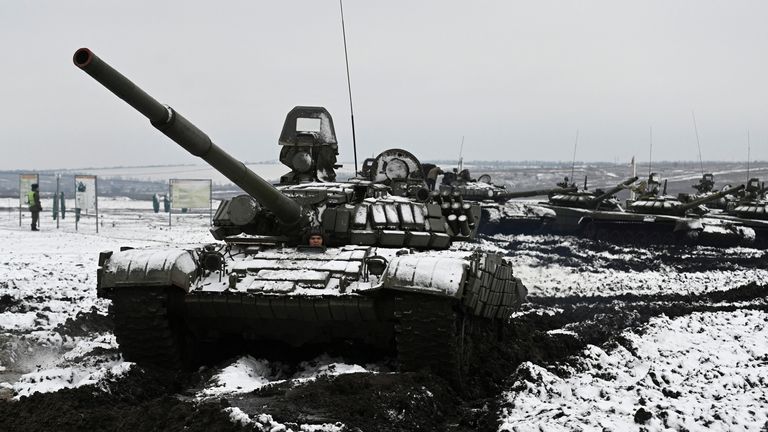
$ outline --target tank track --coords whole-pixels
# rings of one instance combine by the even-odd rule
[[[581,230],[581,236],[588,239],[622,245],[636,245],[641,246],[664,245],[687,244],[695,244],[698,238],[699,231],[691,231],[677,235],[670,230],[660,229],[653,227],[647,227],[637,224],[597,224],[591,221]]]
[[[437,298],[421,295],[396,297],[397,306],[395,332],[398,359],[401,371],[417,371],[426,369],[443,378],[456,387],[462,387],[465,376],[468,370],[471,342],[466,336],[468,316],[456,308],[457,303],[451,299]]]
[[[183,332],[174,324],[171,312],[173,291],[169,288],[125,287],[115,290],[109,312],[114,321],[115,328],[114,332],[121,351],[125,360],[135,362],[142,365],[149,365],[172,369],[185,366]]]
[[[396,297],[396,322],[395,328],[397,352],[401,371],[417,371],[426,369],[447,380],[456,390],[465,391],[469,382],[473,380],[471,373],[482,370],[482,353],[488,352],[488,347],[498,343],[502,336],[503,323],[521,303],[524,289],[513,275],[511,266],[498,255],[488,254],[477,258],[461,299],[439,297],[422,294],[409,294]]]

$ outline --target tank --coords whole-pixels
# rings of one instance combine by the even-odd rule
[[[215,242],[188,249],[165,248],[123,249],[100,253],[96,287],[99,297],[110,299],[116,338],[125,359],[145,365],[173,368],[197,365],[213,352],[247,346],[302,348],[307,347],[358,346],[395,353],[401,371],[428,369],[461,387],[469,369],[480,361],[473,349],[502,336],[499,325],[525,301],[527,289],[514,274],[509,260],[501,255],[466,248],[450,248],[455,241],[471,241],[477,232],[479,206],[442,207],[426,192],[421,164],[413,154],[401,149],[388,149],[366,163],[362,175],[341,183],[336,178],[338,146],[331,116],[325,108],[298,106],[288,113],[279,139],[280,159],[289,169],[277,185],[270,184],[212,142],[208,136],[172,108],[158,102],[86,48],[75,52],[74,64],[149,119],[151,124],[191,154],[198,156],[239,186],[246,193],[221,202],[215,213],[211,230]]]
[[[636,200],[627,200],[625,209],[617,200],[610,201],[613,194],[635,182],[637,177],[632,178],[591,199],[585,194],[569,200],[558,198],[550,201],[544,205],[552,210],[557,214],[551,225],[552,231],[566,233],[576,233],[588,238],[616,243],[623,243],[644,245],[665,244],[698,244],[724,246],[750,244],[754,238],[754,231],[735,223],[705,216],[709,211],[704,205],[728,194],[737,193],[743,186],[728,189],[685,203],[674,197],[667,195],[658,174],[652,173],[647,181],[632,189],[640,195]]]
[[[704,173],[697,184],[692,185],[692,188],[696,190],[696,193],[692,194],[682,193],[678,195],[678,199],[685,203],[700,199],[708,196],[717,192],[715,188],[714,174],[710,173]],[[736,203],[740,198],[732,194],[726,194],[718,199],[707,202],[706,207],[711,210],[720,210],[724,211],[728,209],[729,206]],[[726,185],[721,190],[725,190],[731,187],[730,185]]]
[[[433,199],[443,205],[456,205],[455,202],[463,203],[478,203],[481,209],[481,214],[478,232],[485,235],[504,234],[531,234],[539,232],[546,217],[551,215],[549,211],[529,202],[515,201],[520,199],[575,191],[577,187],[566,185],[553,188],[521,191],[508,189],[506,185],[499,185],[494,183],[490,175],[484,174],[475,179],[467,168],[444,173],[438,191],[432,191]]]
[[[627,188],[635,182],[639,178],[635,176],[626,180],[607,190],[597,189],[593,191],[585,190],[573,190],[550,195],[548,203],[554,206],[560,206],[578,208],[592,210],[618,210],[621,208],[619,203],[615,196],[618,192]]]
[[[764,183],[757,178],[750,178],[747,183],[739,193],[735,194],[733,199],[729,200],[727,205],[724,210],[714,214],[713,216],[742,226],[753,230],[755,234],[755,246],[763,248],[768,247],[768,200],[766,200],[766,189]]]
[[[503,203],[512,199],[516,199],[555,194],[556,193],[564,193],[577,190],[575,186],[559,186],[555,188],[532,190],[515,191],[508,189],[506,185],[500,185],[493,182],[492,177],[488,174],[483,174],[476,178],[472,177],[469,170],[465,168],[457,172],[445,172],[439,188],[440,194],[460,195],[464,201],[480,202],[485,201],[492,201],[498,203]]]

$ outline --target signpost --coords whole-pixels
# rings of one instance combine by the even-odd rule
[[[19,179],[19,226],[23,225],[22,224],[22,209],[26,206],[28,209],[29,204],[27,201],[27,194],[31,189],[32,184],[39,184],[39,174],[20,174]]]
[[[79,216],[81,210],[94,210],[96,219],[96,232],[99,233],[98,199],[97,188],[97,177],[94,175],[74,175],[75,191],[75,201],[76,221],[75,225],[77,231]]]
[[[171,226],[171,217],[173,209],[203,209],[207,208],[209,211],[209,218],[212,218],[212,180],[208,179],[169,179],[169,192],[171,207],[169,214],[169,226]]]

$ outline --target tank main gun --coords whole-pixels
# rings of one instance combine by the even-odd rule
[[[577,188],[575,187],[542,189],[538,190],[523,191],[505,192],[500,194],[506,199],[512,199],[539,196],[549,195],[563,193],[569,193],[576,192]]]
[[[633,183],[638,180],[639,177],[635,176],[628,179],[611,188],[603,193],[593,198],[592,201],[596,203],[602,202],[604,200],[609,198],[620,191],[628,187]]]
[[[711,194],[687,203],[683,204],[679,207],[679,211],[683,213],[691,209],[696,207],[721,198],[727,195],[739,192],[746,187],[744,185],[740,185],[735,187],[729,188],[716,193]]]
[[[206,134],[172,108],[160,103],[85,47],[76,51],[73,57],[74,64],[146,117],[154,127],[192,154],[201,158],[273,213],[282,222],[288,225],[298,223],[303,214],[301,206],[294,200],[284,195],[272,185],[212,142]]]

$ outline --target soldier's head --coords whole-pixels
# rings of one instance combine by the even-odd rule
[[[32,185],[31,183],[31,190],[33,191],[37,191],[39,186],[38,185],[37,183],[33,183]]]
[[[319,229],[311,229],[307,236],[307,245],[311,247],[320,247],[324,245],[324,239],[322,231]]]

